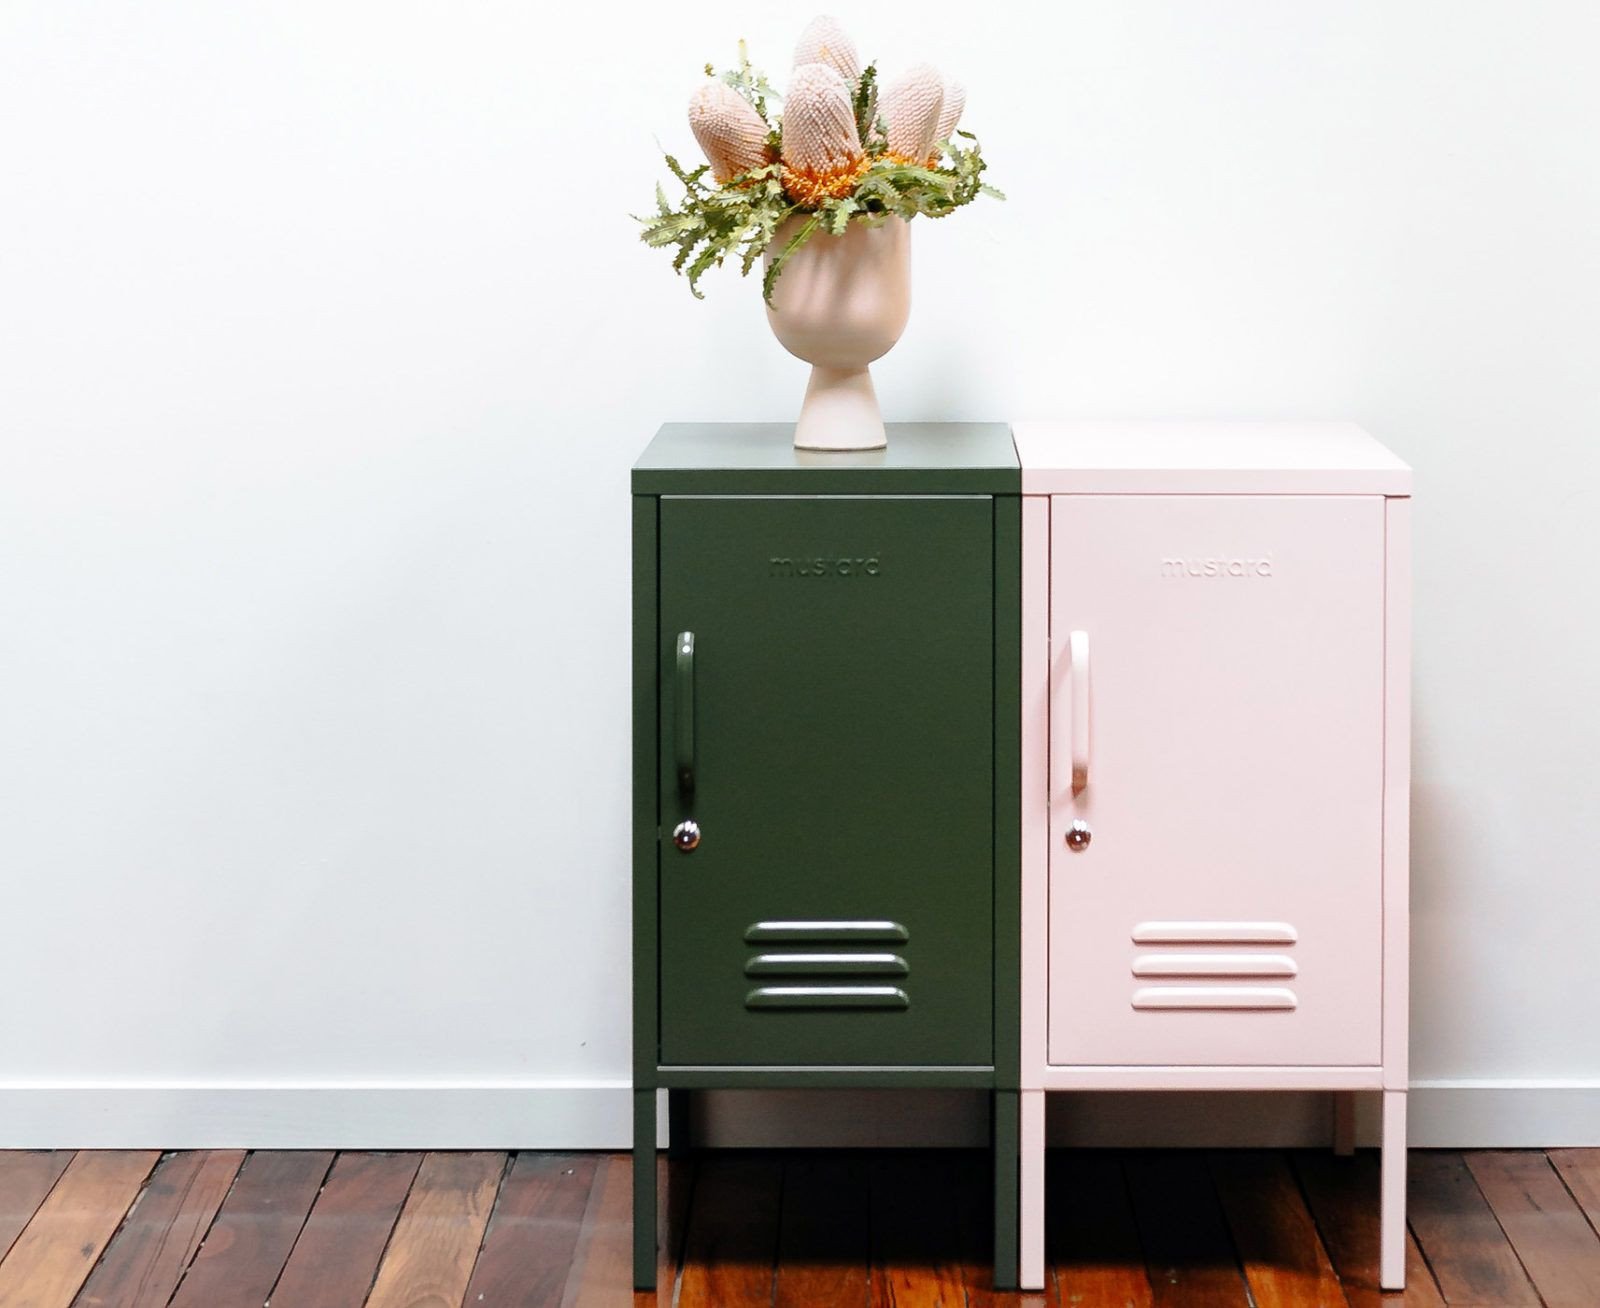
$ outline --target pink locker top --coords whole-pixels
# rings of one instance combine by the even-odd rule
[[[1348,494],[1410,496],[1412,475],[1407,465],[1355,423],[1334,421],[1210,421],[1093,420],[1087,421],[1018,421],[1012,427],[1021,462],[1023,494]]]

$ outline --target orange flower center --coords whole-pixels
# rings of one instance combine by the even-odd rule
[[[862,156],[854,160],[821,168],[800,168],[784,167],[782,178],[785,191],[796,204],[809,207],[817,207],[825,200],[843,198],[852,194],[866,173],[870,162],[867,157]]]

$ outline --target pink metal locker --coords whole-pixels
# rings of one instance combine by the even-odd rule
[[[1023,909],[1021,1286],[1043,1287],[1044,1093],[1075,1089],[1334,1090],[1341,1147],[1347,1147],[1353,1091],[1382,1093],[1381,1276],[1386,1289],[1403,1285],[1409,764],[1409,468],[1357,427],[1342,423],[1016,423],[1023,478]]]

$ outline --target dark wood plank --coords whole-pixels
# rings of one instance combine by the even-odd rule
[[[484,1308],[559,1308],[572,1268],[577,1241],[599,1161],[597,1155],[523,1152],[517,1156],[501,1187],[466,1295],[466,1303]]]
[[[1600,1239],[1542,1151],[1475,1151],[1467,1154],[1465,1162],[1547,1308],[1593,1308],[1600,1303]]]
[[[1460,1153],[1416,1150],[1409,1158],[1408,1211],[1419,1244],[1434,1272],[1446,1302],[1452,1305],[1494,1305],[1498,1308],[1538,1308],[1540,1300]]]
[[[345,1153],[336,1158],[270,1297],[273,1308],[343,1308],[363,1304],[422,1159],[420,1153]]]
[[[965,1299],[964,1277],[960,1260],[958,1203],[952,1178],[953,1160],[932,1153],[895,1153],[875,1158],[870,1174],[871,1304],[878,1308],[961,1308]]]
[[[657,1302],[649,1293],[634,1299],[632,1288],[632,1164],[629,1155],[616,1155],[609,1158],[597,1172],[579,1234],[573,1272],[562,1300],[562,1308],[618,1308],[633,1301],[653,1305]]]
[[[1155,1304],[1182,1308],[1247,1308],[1248,1296],[1203,1155],[1197,1153],[1141,1152],[1127,1156],[1124,1166]]]
[[[0,1264],[0,1304],[8,1308],[68,1308],[139,1193],[160,1155],[159,1151],[82,1151],[75,1155]]]
[[[130,1210],[121,1228],[74,1301],[76,1308],[145,1308],[153,1304],[166,1304],[202,1243],[244,1160],[244,1151],[195,1151],[174,1153],[163,1159]]]
[[[0,1258],[5,1255],[73,1158],[73,1150],[54,1151],[0,1151]]]
[[[247,1157],[173,1300],[173,1308],[226,1308],[264,1303],[287,1260],[334,1157],[328,1151],[256,1151]]]
[[[869,1295],[868,1172],[864,1158],[850,1155],[818,1155],[796,1152],[784,1160],[777,1281],[774,1302],[777,1308],[813,1308],[818,1305],[865,1308]]]
[[[1234,1248],[1256,1305],[1538,1305],[1600,1305],[1600,1150],[1413,1154],[1411,1212],[1421,1243],[1408,1241],[1408,1291],[1402,1296],[1378,1291],[1377,1158],[1338,1159],[1319,1151],[1285,1158],[1268,1153],[1118,1155],[1097,1152],[1051,1155],[1048,1220],[1052,1289],[1043,1296],[996,1296],[990,1288],[987,1159],[953,1150],[927,1154],[734,1156],[663,1164],[662,1302],[671,1302],[681,1249],[680,1304],[874,1305],[992,1308],[997,1303],[1199,1307],[1247,1302]],[[330,1154],[287,1153],[212,1153],[160,1155],[0,1153],[0,1223],[27,1224],[0,1265],[0,1303],[7,1308],[137,1308],[162,1303],[182,1275],[174,1305],[256,1306],[270,1293],[274,1308],[343,1308],[360,1303],[388,1239],[371,1302],[381,1308],[422,1303],[607,1308],[630,1300],[629,1165],[625,1156],[521,1154],[500,1189],[504,1155],[432,1155],[429,1182],[406,1201],[418,1155],[342,1155],[317,1198]],[[1425,1248],[1448,1292],[1442,1294],[1421,1251]]]
[[[502,1153],[429,1153],[422,1162],[388,1244],[367,1302],[369,1308],[415,1308],[419,1305],[461,1305],[508,1158]]]
[[[772,1301],[779,1232],[779,1209],[782,1174],[781,1163],[771,1156],[723,1156],[698,1159],[678,1301],[680,1308],[736,1308],[743,1305],[769,1305]]]
[[[1339,1158],[1322,1151],[1294,1155],[1294,1169],[1302,1185],[1322,1239],[1351,1308],[1377,1308],[1384,1304],[1418,1305],[1422,1308],[1444,1308],[1444,1301],[1413,1237],[1407,1236],[1407,1288],[1403,1294],[1380,1291],[1379,1167],[1375,1152]]]
[[[1101,1150],[1070,1151],[1054,1150],[1047,1157],[1046,1259],[1060,1304],[1078,1308],[1151,1308],[1154,1296],[1136,1226],[1120,1154]]]
[[[1572,1148],[1548,1151],[1548,1157],[1588,1219],[1593,1228],[1600,1232],[1600,1148]]]
[[[1264,1151],[1234,1151],[1210,1156],[1211,1175],[1256,1308],[1348,1308],[1348,1303],[1288,1163],[1281,1153]]]

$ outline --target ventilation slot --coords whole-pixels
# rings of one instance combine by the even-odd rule
[[[1291,924],[1283,922],[1258,921],[1146,921],[1135,925],[1132,934],[1133,943],[1141,945],[1176,943],[1231,945],[1256,944],[1292,945],[1297,942],[1297,932]]]
[[[1135,1009],[1146,1011],[1185,1010],[1292,1010],[1298,1005],[1294,993],[1286,988],[1246,986],[1231,987],[1193,986],[1146,987],[1135,990],[1132,1002]]]
[[[781,986],[761,987],[748,993],[745,1000],[746,1007],[753,1010],[772,1009],[873,1009],[904,1010],[909,1007],[909,999],[905,991],[897,987],[862,985],[858,986]]]
[[[796,953],[760,954],[752,957],[745,966],[745,975],[881,975],[904,976],[910,972],[905,958],[893,953]]]
[[[1276,954],[1166,953],[1141,955],[1134,958],[1133,976],[1142,978],[1221,977],[1253,977],[1294,978],[1298,971],[1297,964],[1288,955]]]
[[[747,943],[792,943],[796,944],[861,943],[904,943],[910,938],[907,929],[899,923],[887,920],[775,920],[756,922],[746,929],[744,938]]]

